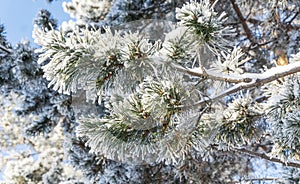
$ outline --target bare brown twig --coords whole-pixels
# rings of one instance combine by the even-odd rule
[[[257,157],[262,158],[269,161],[274,162],[280,163],[285,165],[288,166],[294,167],[296,168],[300,168],[300,163],[296,162],[288,162],[290,161],[285,162],[277,158],[271,157],[267,155],[264,153],[259,153],[249,150],[245,148],[233,148],[233,150],[244,153],[248,154],[248,155]]]
[[[248,26],[246,22],[246,20],[243,15],[240,9],[236,3],[235,0],[230,0],[231,4],[232,4],[233,8],[236,13],[238,17],[241,22],[243,28],[245,32],[248,39],[252,42],[254,41],[251,31]]]

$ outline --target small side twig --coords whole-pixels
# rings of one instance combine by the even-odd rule
[[[7,48],[2,45],[0,45],[0,49],[5,52],[9,54],[11,54],[13,51],[12,50]]]
[[[249,150],[245,148],[233,148],[233,150],[243,153],[245,153],[251,156],[262,158],[269,161],[274,162],[280,163],[285,165],[288,166],[294,167],[296,168],[300,168],[300,163],[296,162],[288,162],[290,161],[285,162],[277,158],[271,157],[267,155],[264,153],[258,153],[254,151]]]

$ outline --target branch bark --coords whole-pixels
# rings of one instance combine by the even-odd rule
[[[244,182],[250,181],[252,183],[254,181],[258,181],[259,183],[262,182],[269,181],[273,181],[273,182],[278,180],[281,178],[252,178],[250,179],[243,179],[240,181],[234,181],[229,183],[232,184],[236,184],[234,183],[240,184],[242,180]]]
[[[4,51],[9,54],[12,53],[12,50],[7,48],[2,45],[0,45],[0,49]]]
[[[277,158],[270,157],[267,155],[263,153],[259,153],[249,150],[248,150],[245,148],[233,148],[233,150],[240,152],[245,153],[251,156],[262,158],[269,161],[283,164],[287,166],[295,167],[296,168],[300,168],[300,163],[294,162],[285,162]]]
[[[234,75],[226,75],[219,73],[217,73],[207,70],[204,72],[201,71],[204,69],[199,68],[189,69],[182,67],[178,65],[172,64],[173,66],[177,71],[182,72],[188,74],[192,76],[200,77],[202,78],[215,80],[227,82],[236,83],[247,82],[251,82],[252,80],[251,78],[238,76]]]

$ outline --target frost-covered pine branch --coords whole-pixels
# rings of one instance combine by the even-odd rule
[[[130,160],[135,157],[149,163],[165,161],[169,163],[174,163],[189,152],[190,145],[196,145],[192,135],[202,133],[198,131],[197,122],[201,117],[196,112],[208,106],[215,110],[215,105],[211,104],[224,97],[232,95],[239,91],[256,87],[269,83],[283,77],[299,72],[299,66],[296,55],[289,65],[264,71],[260,73],[248,73],[241,67],[252,58],[245,57],[240,48],[234,47],[230,48],[228,37],[232,35],[233,30],[229,27],[224,27],[226,13],[217,13],[214,9],[215,4],[211,5],[209,1],[197,2],[192,0],[176,10],[178,22],[173,31],[167,34],[165,39],[161,45],[157,42],[151,43],[138,32],[134,33],[128,32],[124,34],[118,31],[114,31],[110,28],[98,29],[77,29],[72,32],[65,32],[61,30],[51,30],[46,32],[36,27],[34,33],[35,41],[41,45],[39,63],[43,63],[50,59],[43,68],[46,77],[55,90],[68,94],[74,93],[81,88],[88,92],[88,99],[104,98],[109,115],[99,119],[94,117],[82,118],[77,129],[78,136],[87,136],[90,140],[86,143],[91,147],[91,151],[109,158],[123,161]],[[254,106],[254,101],[241,96],[239,102],[233,107],[216,106],[224,110],[223,118],[224,126],[219,123],[220,128],[215,136],[216,141],[221,140],[230,145],[243,145],[255,140],[259,135],[251,136],[250,134],[258,131],[255,120],[263,117],[260,108]],[[203,49],[212,54],[211,59],[213,63],[209,65],[201,57]],[[174,136],[180,137],[178,140],[186,140],[179,149],[171,146]],[[216,90],[221,83],[224,90],[212,97],[210,90]],[[196,84],[208,88],[203,91],[197,89]],[[187,120],[189,125],[187,130],[183,129]],[[188,133],[194,133],[185,138],[181,137]],[[184,116],[193,117],[184,121]],[[202,145],[203,151],[209,142]],[[211,88],[205,85],[210,84],[214,85]],[[256,109],[248,113],[249,108]],[[234,130],[239,124],[240,129]],[[234,127],[224,128],[229,125]],[[178,85],[172,87],[173,83]]]

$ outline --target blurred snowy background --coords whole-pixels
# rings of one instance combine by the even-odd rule
[[[69,15],[63,11],[62,2],[58,0],[49,3],[45,0],[0,0],[0,23],[5,25],[5,27],[7,40],[14,45],[23,39],[28,39],[33,44],[32,34],[33,26],[33,20],[41,9],[46,9],[51,12],[52,16],[57,19],[59,25],[64,21],[70,19]]]

